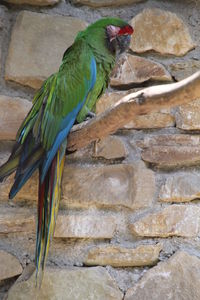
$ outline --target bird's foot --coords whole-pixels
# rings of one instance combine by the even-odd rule
[[[86,119],[88,119],[92,118],[96,116],[96,114],[91,111],[88,111],[87,116],[86,114]]]

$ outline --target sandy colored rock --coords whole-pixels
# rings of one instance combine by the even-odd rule
[[[27,11],[23,11],[18,14],[12,33],[6,64],[5,79],[14,81],[23,85],[26,85],[38,89],[46,78],[53,73],[57,71],[60,65],[64,51],[72,44],[78,31],[82,30],[86,27],[86,23],[76,18],[70,17],[44,14]]]
[[[25,4],[40,6],[45,6],[50,5],[50,6],[55,4],[59,2],[61,0],[5,0],[6,2],[14,4],[20,4],[18,5]]]
[[[19,261],[16,257],[5,251],[1,250],[0,251],[0,282],[3,280],[14,277],[21,274],[23,269]]]
[[[181,134],[159,134],[157,135],[146,135],[144,139],[141,141],[137,142],[137,145],[144,149],[149,147],[158,146],[186,146],[188,145],[192,147],[198,146],[200,142],[200,137],[199,135]]]
[[[115,136],[108,136],[102,140],[98,141],[95,145],[93,153],[93,157],[96,157],[108,159],[122,159],[126,157],[127,155],[127,151],[124,144],[121,139]]]
[[[195,199],[200,198],[200,177],[198,174],[190,173],[180,173],[182,174],[177,174],[169,177],[162,186],[160,192],[159,196],[159,200],[163,202],[187,202]]]
[[[37,193],[38,187],[38,174],[35,173],[26,183],[22,188],[17,194],[12,201],[14,202],[18,202],[20,201],[24,202],[29,201],[33,202],[32,201],[36,202],[37,201],[38,191]],[[10,176],[0,184],[0,201],[8,201],[8,196],[11,188],[14,181],[14,174],[13,174]]]
[[[46,268],[44,278],[40,289],[36,289],[35,284],[35,273],[26,281],[19,282],[12,286],[8,293],[8,300],[27,300],[31,299],[44,300],[56,299],[75,300],[91,299],[100,300],[104,299],[109,300],[122,300],[123,295],[111,277],[105,269],[101,267],[97,267],[93,268],[89,268],[53,269]]]
[[[59,214],[57,218],[56,228],[55,233],[55,237],[70,238],[91,238],[98,239],[102,238],[108,239],[113,237],[116,227],[116,221],[114,217],[110,216],[101,215],[93,214],[95,215],[85,214],[86,215],[79,214],[75,214],[71,213],[70,215],[65,215]],[[19,233],[30,233],[35,232],[35,212],[24,208],[10,208],[2,207],[0,214],[0,234]]]
[[[70,166],[65,169],[63,184],[63,201],[67,204],[74,206],[83,206],[87,207],[90,205],[113,207],[119,207],[119,205],[134,209],[149,207],[153,202],[155,190],[155,180],[154,173],[150,170],[142,163],[136,163],[131,165],[121,164],[97,167],[80,167]],[[145,182],[142,181],[145,176]]]
[[[158,300],[162,299],[165,300],[190,300],[196,300],[200,299],[200,290],[199,286],[200,274],[200,260],[196,257],[188,254],[184,252],[179,251],[171,257],[168,261],[160,263],[156,266],[147,271],[142,278],[131,288],[127,292],[124,299],[127,300],[149,300],[149,295],[151,295],[151,299]]]
[[[149,136],[145,137],[143,141],[137,142],[137,145],[143,149],[141,155],[143,160],[147,162],[155,165],[160,168],[168,168],[184,166],[190,166],[198,164],[200,161],[200,136],[196,135],[176,134],[161,134],[163,135]]]
[[[194,205],[172,205],[165,208],[159,212],[153,213],[148,215],[141,218],[137,221],[132,224],[130,224],[130,228],[133,234],[137,236],[148,237],[169,237],[173,236],[190,237],[197,237],[199,233],[200,227],[199,228],[200,222],[200,208]]]
[[[55,234],[54,236],[58,238],[82,238],[103,239],[109,239],[113,237],[116,227],[116,222],[114,217],[101,215],[102,216],[96,215],[83,215],[79,214],[77,215],[68,215],[70,216],[63,215],[59,215],[57,219],[56,226]]]
[[[154,172],[147,168],[143,162],[128,165],[124,164],[118,164],[114,165],[89,167],[69,165],[65,165],[62,187],[62,197],[60,205],[62,207],[75,207],[88,208],[88,206],[107,207],[111,207],[115,208],[121,206],[127,207],[132,209],[136,209],[150,207],[154,199],[155,189],[155,177]],[[25,185],[16,196],[14,200],[15,202],[27,200],[36,202],[37,198],[37,186],[38,178],[36,173]],[[7,180],[0,185],[0,199],[6,201],[8,200],[8,194],[13,181],[13,176],[10,176]],[[145,177],[145,183],[143,180]]]
[[[123,127],[126,129],[143,129],[171,127],[175,125],[175,121],[174,117],[170,113],[170,109],[162,109],[162,110],[158,112],[154,112],[150,114],[138,116],[135,116],[133,121],[129,122],[128,124]],[[103,113],[106,109],[108,109],[116,104],[121,98],[134,91],[133,89],[132,91],[120,92],[113,92],[104,94],[100,99],[97,104],[96,109],[97,114]]]
[[[35,223],[34,212],[30,211],[26,209],[21,209],[15,208],[11,209],[11,208],[2,207],[1,209],[0,216],[0,234],[19,233],[35,232]]]
[[[111,75],[110,81],[110,85],[114,87],[119,86],[142,83],[149,80],[160,81],[172,81],[171,75],[169,73],[164,67],[164,66],[158,63],[148,59],[141,57],[133,55],[128,54],[121,57],[114,68]]]
[[[112,7],[123,5],[125,5],[137,3],[142,1],[144,0],[106,0],[108,1],[102,0],[72,0],[73,3],[79,5],[85,5],[90,6],[94,8],[103,7],[111,6]]]
[[[129,129],[152,129],[169,127],[173,127],[175,126],[175,122],[174,115],[173,117],[170,113],[170,109],[162,109],[161,111],[152,113],[150,114],[138,116],[132,121],[126,125],[125,124],[124,128]]]
[[[114,267],[131,267],[151,265],[155,264],[158,261],[159,253],[163,247],[159,244],[155,245],[143,245],[139,246],[134,249],[131,249],[113,245],[105,246],[101,246],[90,249],[86,258],[83,264],[90,265],[99,265],[103,266],[110,265]]]
[[[200,61],[195,59],[190,59],[192,60],[187,60],[185,61],[173,63],[169,65],[168,66],[170,72],[177,81],[179,81],[185,78],[190,76],[196,72],[199,71],[200,67]]]
[[[1,106],[0,113],[0,140],[15,140],[16,135],[17,131],[21,124],[24,119],[25,116],[29,111],[32,106],[31,102],[28,101],[24,99],[17,97],[10,97],[2,95],[0,95],[0,108]],[[15,114],[15,118],[13,118],[13,113]]]
[[[195,47],[190,35],[188,29],[182,20],[175,14],[168,11],[158,9],[154,8],[155,9],[146,9],[132,19],[130,23],[133,27],[135,31],[132,37],[131,44],[131,48],[134,52],[138,53],[142,53],[150,50],[154,50],[162,54],[172,54],[177,56],[181,56],[186,54],[187,52]]]
[[[179,106],[175,115],[176,124],[176,128],[177,127],[184,130],[199,130],[200,128],[200,99],[197,100],[190,103],[190,104]]]
[[[2,61],[2,51],[0,47],[0,74],[1,76],[1,71],[2,67],[1,69]],[[0,21],[0,30],[1,28],[1,19]]]
[[[4,140],[6,141],[0,141],[0,166],[5,162],[6,162],[9,157],[14,144],[14,141],[8,141]],[[1,183],[0,185],[1,187]]]
[[[154,200],[156,188],[155,183],[155,176],[153,171],[146,167],[146,165],[141,162],[133,164],[135,166],[134,181],[134,200],[132,208],[135,209],[139,209],[152,206]]]

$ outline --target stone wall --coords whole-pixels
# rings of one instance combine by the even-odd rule
[[[62,199],[54,238],[50,249],[43,283],[40,291],[36,291],[34,285],[33,265],[35,246],[35,224],[37,192],[37,174],[26,184],[13,201],[8,201],[8,193],[13,180],[13,175],[0,185],[0,299],[4,298],[8,290],[8,299],[117,299],[121,300],[140,299],[200,299],[199,281],[200,277],[200,246],[199,242],[200,222],[200,173],[199,169],[200,155],[200,100],[190,104],[137,117],[114,135],[67,156],[62,189]],[[106,96],[102,97],[97,106],[98,114],[114,104],[125,94],[142,87],[181,80],[199,69],[200,63],[199,1],[190,1],[90,0],[4,0],[0,6],[0,163],[1,165],[9,155],[17,129],[31,106],[31,100],[44,79],[58,68],[64,51],[72,42],[77,32],[85,28],[87,24],[105,16],[118,16],[130,22],[135,29],[131,44],[131,52],[121,58],[114,69]]]

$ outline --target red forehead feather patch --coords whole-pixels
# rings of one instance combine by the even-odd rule
[[[110,40],[111,41],[117,37],[115,36],[126,35],[130,35],[134,32],[133,28],[129,25],[127,25],[121,28],[113,25],[109,25],[108,27],[107,25],[107,32],[109,36]]]
[[[126,35],[126,34],[130,35],[134,32],[133,28],[129,25],[127,25],[123,27],[119,30],[118,35]]]

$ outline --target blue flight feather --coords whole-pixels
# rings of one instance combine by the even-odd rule
[[[17,182],[15,182],[11,189],[9,194],[9,198],[12,199],[22,187],[31,176],[37,168],[38,168],[41,161],[39,160],[32,166],[31,167],[31,168],[26,171],[22,178],[21,178],[19,183]]]
[[[56,138],[52,147],[47,153],[46,157],[43,163],[41,179],[41,183],[43,183],[47,172],[52,161],[55,155],[63,141],[67,138],[67,136],[75,121],[77,115],[83,106],[86,99],[90,90],[92,89],[96,81],[96,62],[94,58],[92,58],[90,67],[91,69],[91,77],[89,81],[87,81],[88,85],[89,85],[88,90],[83,100],[64,118],[60,126],[61,130],[56,137]]]

